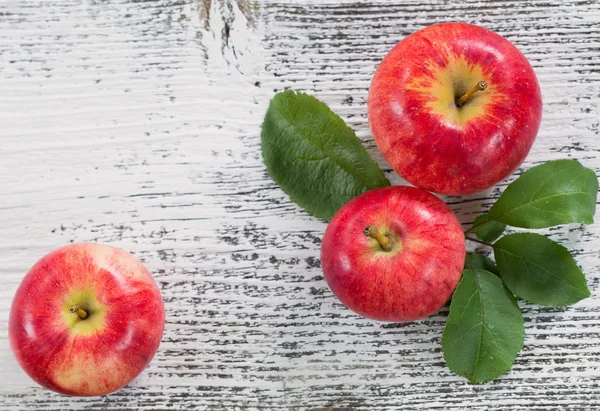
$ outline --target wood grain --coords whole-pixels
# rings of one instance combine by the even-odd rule
[[[522,170],[549,159],[576,158],[597,171],[600,167],[600,4],[593,0],[403,1],[97,0],[10,0],[0,4],[0,174],[2,182],[0,225],[0,409],[154,409],[245,410],[600,409],[600,227],[572,225],[542,231],[572,250],[588,278],[592,296],[573,307],[552,310],[522,303],[526,324],[526,346],[509,374],[491,383],[474,387],[449,372],[441,355],[440,340],[448,309],[426,320],[407,324],[382,324],[359,318],[336,301],[324,282],[319,265],[320,238],[326,225],[299,210],[268,177],[260,155],[260,123],[273,92],[289,87],[314,93],[348,121],[394,183],[403,183],[384,162],[370,137],[366,116],[366,96],[372,72],[390,47],[409,33],[433,23],[458,20],[481,24],[509,38],[528,56],[539,78],[544,98],[544,117],[539,137]],[[168,314],[164,341],[149,368],[125,389],[104,398],[68,398],[39,388],[19,369],[8,347],[7,324],[10,302],[24,273],[41,255],[67,242],[98,241],[130,250],[147,265],[161,286]],[[445,198],[466,225],[486,210],[505,187],[506,182],[487,192],[459,198]]]

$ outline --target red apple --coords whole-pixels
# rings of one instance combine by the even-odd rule
[[[424,318],[438,311],[450,298],[461,277],[466,251],[464,233],[458,220],[449,207],[437,197],[421,189],[405,186],[392,186],[369,191],[351,200],[338,211],[326,229],[321,248],[321,265],[328,285],[341,302],[356,313],[368,318],[384,321],[409,321]]]
[[[420,188],[443,194],[460,195],[481,191],[494,185],[511,174],[525,159],[536,137],[541,119],[542,106],[540,89],[534,72],[524,55],[510,42],[496,33],[477,26],[463,23],[445,23],[430,26],[403,39],[387,54],[377,69],[371,84],[368,99],[368,117],[374,139],[386,160],[401,177]]]
[[[75,244],[58,249],[46,255],[31,268],[20,285],[11,306],[9,325],[10,345],[19,363],[29,376],[46,388],[69,395],[92,396],[108,394],[126,385],[144,369],[155,354],[162,336],[165,320],[164,306],[158,286],[142,263],[125,251],[104,245],[92,244]]]

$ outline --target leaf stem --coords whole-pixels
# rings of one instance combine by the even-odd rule
[[[496,220],[498,217],[490,219],[489,219],[485,221],[474,225],[470,228],[468,230],[464,231],[465,236],[470,233],[474,230],[483,226],[491,222]]]
[[[467,260],[465,260],[465,265],[466,265],[468,270],[472,271],[474,274],[474,271],[470,264],[469,264]]]
[[[478,239],[465,236],[466,240],[472,241],[480,244],[488,246],[493,248],[493,244],[488,242],[482,241]]]

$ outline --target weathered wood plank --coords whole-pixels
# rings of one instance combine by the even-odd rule
[[[508,37],[530,58],[541,83],[545,105],[542,129],[532,152],[522,169],[553,158],[575,158],[599,170],[600,36],[600,4],[594,1],[316,1],[246,1],[242,0],[124,1],[33,0],[0,4],[0,171],[4,185],[0,203],[0,247],[3,257],[0,290],[0,409],[334,409],[592,409],[600,408],[599,368],[600,296],[600,231],[597,225],[561,227],[545,231],[572,250],[588,277],[593,296],[568,309],[547,309],[523,304],[527,342],[511,373],[489,384],[471,387],[445,368],[439,345],[447,309],[424,321],[407,324],[380,324],[356,317],[334,299],[323,280],[318,260],[320,240],[325,225],[293,206],[267,175],[260,156],[260,123],[272,92],[288,87],[313,92],[347,120],[395,184],[402,182],[385,164],[370,137],[366,116],[366,96],[372,72],[390,47],[407,34],[432,23],[457,19],[482,24]],[[134,383],[117,393],[101,399],[66,398],[38,388],[21,372],[9,351],[6,326],[11,298],[27,268],[46,252],[64,243],[96,240],[128,249],[142,259],[160,282],[168,317],[164,340],[153,363]],[[487,208],[505,187],[505,183],[486,193],[446,199],[466,225]]]

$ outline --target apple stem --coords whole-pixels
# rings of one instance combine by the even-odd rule
[[[69,312],[73,313],[77,313],[78,316],[82,319],[86,319],[88,316],[88,312],[82,309],[77,305],[76,305],[69,307]]]
[[[460,107],[466,103],[471,97],[474,94],[478,91],[482,91],[486,89],[487,87],[487,82],[483,81],[480,81],[469,90],[461,97],[457,100],[456,104],[459,108]]]
[[[379,244],[384,251],[391,251],[393,247],[393,240],[386,236],[382,235],[376,227],[372,225],[365,227],[363,233],[368,237],[375,239]]]

